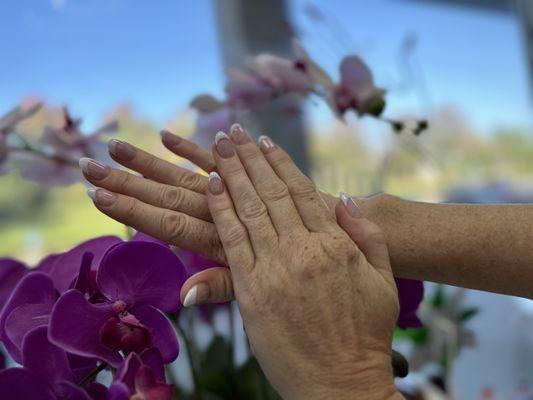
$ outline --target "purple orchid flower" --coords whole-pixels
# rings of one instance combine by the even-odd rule
[[[417,327],[423,326],[416,313],[423,299],[424,293],[424,286],[422,281],[399,278],[395,278],[395,280],[398,292],[400,307],[400,313],[397,322],[397,326],[402,329]]]
[[[120,353],[140,352],[148,347],[157,347],[161,353],[165,362],[171,362],[178,356],[179,348],[176,333],[170,323],[161,311],[170,312],[177,310],[180,306],[179,291],[186,278],[185,269],[176,255],[168,248],[157,243],[141,241],[132,241],[115,245],[107,251],[99,266],[96,278],[97,285],[104,298],[102,303],[91,304],[79,290],[70,290],[63,294],[54,306],[50,320],[49,336],[51,341],[70,353],[88,357],[97,357],[116,367],[122,360]]]
[[[135,353],[130,353],[117,369],[114,382],[110,389],[110,392],[116,400],[123,398],[124,399],[135,398],[139,397],[145,400],[170,400],[172,396],[172,385],[166,384],[165,382],[164,363],[161,354],[158,349],[154,348],[144,350],[139,356]]]
[[[274,90],[269,84],[260,77],[251,73],[233,68],[227,70],[228,80],[225,90],[229,103],[235,107],[246,109],[258,107],[263,105],[274,97]]]
[[[379,116],[385,107],[384,90],[375,86],[372,73],[362,59],[357,56],[348,56],[343,59],[340,66],[340,83],[333,88],[329,103],[334,112],[338,115],[342,115],[351,108],[360,115],[369,114]]]
[[[47,185],[69,185],[79,180],[81,176],[77,163],[81,157],[91,157],[109,163],[113,162],[108,156],[107,144],[100,140],[102,135],[114,133],[119,129],[116,121],[111,122],[93,132],[86,134],[80,130],[81,120],[72,118],[66,108],[64,108],[64,125],[59,128],[46,127],[38,143],[39,146],[49,153],[49,157],[43,157],[29,153],[23,157],[22,177]]]
[[[0,393],[9,394],[9,399],[20,400],[30,399],[45,400],[57,400],[61,399],[78,400],[91,400],[88,394],[76,385],[75,376],[72,370],[68,356],[66,352],[50,343],[47,337],[47,329],[45,325],[34,329],[25,336],[22,347],[23,364],[25,368],[13,368],[0,371]]]

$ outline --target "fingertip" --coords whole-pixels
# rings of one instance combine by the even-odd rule
[[[167,130],[164,129],[160,131],[160,133],[161,139],[164,145],[169,146],[175,146],[179,144],[182,140],[182,138],[177,135],[174,134]]]

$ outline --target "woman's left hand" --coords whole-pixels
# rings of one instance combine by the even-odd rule
[[[218,134],[213,152],[218,171],[210,173],[207,194],[208,205],[230,266],[235,294],[252,349],[269,380],[284,398],[291,399],[394,399],[401,398],[394,387],[390,361],[392,334],[399,308],[397,294],[384,237],[379,228],[363,217],[352,199],[342,196],[336,207],[337,222],[331,214],[312,183],[294,164],[287,155],[265,136],[257,147],[239,125],[232,127],[231,138],[222,133]],[[197,298],[199,287],[192,287],[187,295]]]

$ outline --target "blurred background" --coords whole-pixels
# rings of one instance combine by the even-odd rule
[[[74,117],[82,118],[81,130],[90,132],[112,119],[119,121],[118,137],[178,163],[161,146],[158,133],[163,127],[196,139],[195,111],[188,106],[191,99],[201,92],[223,97],[227,66],[242,65],[245,55],[265,51],[288,55],[291,37],[297,37],[316,61],[336,78],[340,59],[349,54],[359,54],[372,69],[376,83],[387,90],[386,115],[395,118],[425,118],[430,127],[419,136],[394,132],[390,126],[370,118],[347,117],[345,122],[336,118],[325,105],[312,99],[292,101],[289,114],[285,102],[254,116],[252,131],[268,134],[288,149],[322,189],[335,194],[342,190],[359,197],[381,191],[415,200],[435,202],[533,202],[533,127],[531,96],[533,89],[533,1],[479,0],[313,0],[260,1],[228,0],[164,1],[152,2],[117,0],[3,0],[0,4],[0,115],[18,104],[43,101],[45,108],[19,126],[20,133],[37,140],[45,125],[60,126],[63,122],[62,106],[67,106]],[[453,332],[461,337],[461,350],[448,373],[459,399],[530,399],[525,394],[533,384],[533,304],[529,300],[428,285],[427,292],[432,301],[421,313],[430,328],[440,296],[446,296],[466,310],[475,310],[465,323],[454,320]],[[124,234],[124,227],[97,212],[86,196],[83,182],[63,187],[48,187],[23,179],[15,171],[0,178],[0,256],[11,255],[33,264],[50,252],[63,251],[80,241],[102,234]],[[397,383],[407,391],[416,392],[442,361],[435,353],[407,378]],[[415,357],[434,344],[398,336],[396,346]]]

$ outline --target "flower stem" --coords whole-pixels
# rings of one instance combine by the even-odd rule
[[[108,363],[106,362],[102,362],[104,363],[99,364],[96,368],[89,373],[83,378],[79,381],[78,386],[82,387],[93,380],[98,374],[106,368],[108,367]]]

